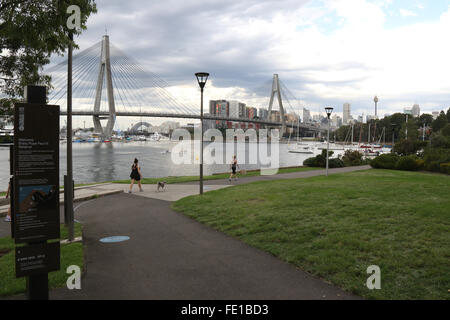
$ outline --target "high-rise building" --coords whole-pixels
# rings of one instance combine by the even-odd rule
[[[246,118],[247,115],[246,110],[246,104],[244,103],[240,103],[238,104],[239,112],[239,118]]]
[[[270,121],[275,122],[281,122],[281,115],[279,111],[275,110],[271,110],[270,119]]]
[[[303,108],[303,123],[310,123],[312,119],[311,118],[310,110],[309,110],[305,108]]]
[[[263,108],[260,108],[259,111],[259,118],[262,119],[267,119],[268,117],[268,110]]]
[[[415,117],[419,117],[420,115],[420,108],[418,104],[414,104],[412,108],[412,115]]]
[[[230,102],[229,100],[229,117],[232,118],[239,118],[239,102],[235,100],[231,100]]]
[[[332,117],[332,123],[331,121],[332,126],[337,127],[343,126],[342,125],[342,118],[335,114]]]
[[[247,109],[247,114],[249,119],[253,119],[257,117],[257,109],[253,107],[249,107],[245,108]]]
[[[343,124],[346,125],[348,124],[350,119],[351,119],[351,104],[349,103],[345,103],[343,106]]]

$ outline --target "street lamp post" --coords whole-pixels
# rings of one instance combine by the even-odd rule
[[[69,233],[68,235],[69,241],[73,241],[74,237],[74,223],[73,200],[73,171],[72,148],[72,53],[73,49],[72,44],[73,38],[73,34],[69,32],[69,37],[70,41],[68,49],[68,70],[67,93],[67,176],[64,187],[66,195],[67,202],[66,206],[67,210],[68,224]]]
[[[327,141],[327,147],[326,164],[326,176],[328,176],[329,162],[329,147],[330,129],[330,117],[332,113],[333,109],[332,107],[326,107],[325,110],[327,115],[328,121]]]
[[[200,154],[200,195],[204,194],[203,193],[203,93],[209,74],[210,73],[202,72],[197,72],[199,73],[195,73],[197,80],[201,90],[201,112],[200,117],[201,125],[201,142],[200,149],[201,147]]]

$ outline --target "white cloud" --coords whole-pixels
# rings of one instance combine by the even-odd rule
[[[412,11],[404,9],[400,9],[400,15],[404,17],[414,17],[418,15]]]

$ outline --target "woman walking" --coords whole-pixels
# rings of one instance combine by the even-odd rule
[[[138,164],[138,160],[139,159],[135,158],[132,167],[131,166],[132,171],[130,175],[131,181],[129,192],[130,193],[132,193],[132,188],[135,181],[139,182],[138,183],[140,192],[144,191],[143,190],[141,184],[141,180],[142,176],[141,172],[140,167]]]
[[[237,181],[237,175],[236,170],[238,166],[239,169],[239,166],[237,162],[236,155],[234,155],[232,160],[231,165],[232,172],[229,178],[230,183],[234,175],[234,180]]]

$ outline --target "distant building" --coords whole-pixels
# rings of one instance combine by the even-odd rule
[[[259,118],[262,119],[267,119],[268,117],[268,110],[263,108],[260,108],[259,111]]]
[[[217,121],[213,120],[204,119],[203,122],[203,130],[205,131],[211,129],[216,129],[216,122]],[[208,116],[210,115],[209,113],[205,113],[204,116]]]
[[[213,115],[214,115],[222,117],[229,117],[229,102],[225,100],[215,100],[213,106],[213,113],[209,112]],[[226,121],[224,120],[216,120],[216,128],[221,128],[226,127]],[[211,107],[211,100],[210,102],[210,109]]]
[[[420,108],[418,104],[414,104],[411,110],[412,111],[412,115],[415,117],[419,117],[420,115]]]
[[[276,110],[271,110],[270,119],[271,122],[281,122],[281,119],[280,112]]]
[[[439,111],[433,111],[432,114],[434,120],[436,120],[438,117],[440,113]]]
[[[303,108],[303,123],[310,123],[312,119],[311,117],[310,110],[309,110],[305,108]]]
[[[357,121],[357,122],[362,123],[364,122],[364,117],[361,115],[359,115]]]
[[[240,103],[240,101],[238,105],[239,113],[239,118],[245,118],[247,117],[246,108],[246,104],[244,103]]]
[[[332,126],[336,127],[337,128],[341,126],[342,126],[342,118],[335,114],[332,117],[332,123],[331,121]]]
[[[345,103],[343,106],[343,124],[346,125],[348,124],[350,119],[351,119],[351,107],[350,103]]]
[[[412,108],[406,107],[404,109],[404,113],[403,111],[404,114],[413,115]]]
[[[230,101],[229,102],[229,117],[232,118],[239,118],[239,102],[234,100]]]
[[[247,109],[247,115],[249,119],[253,119],[257,117],[257,109],[253,107],[249,107],[245,108]]]

